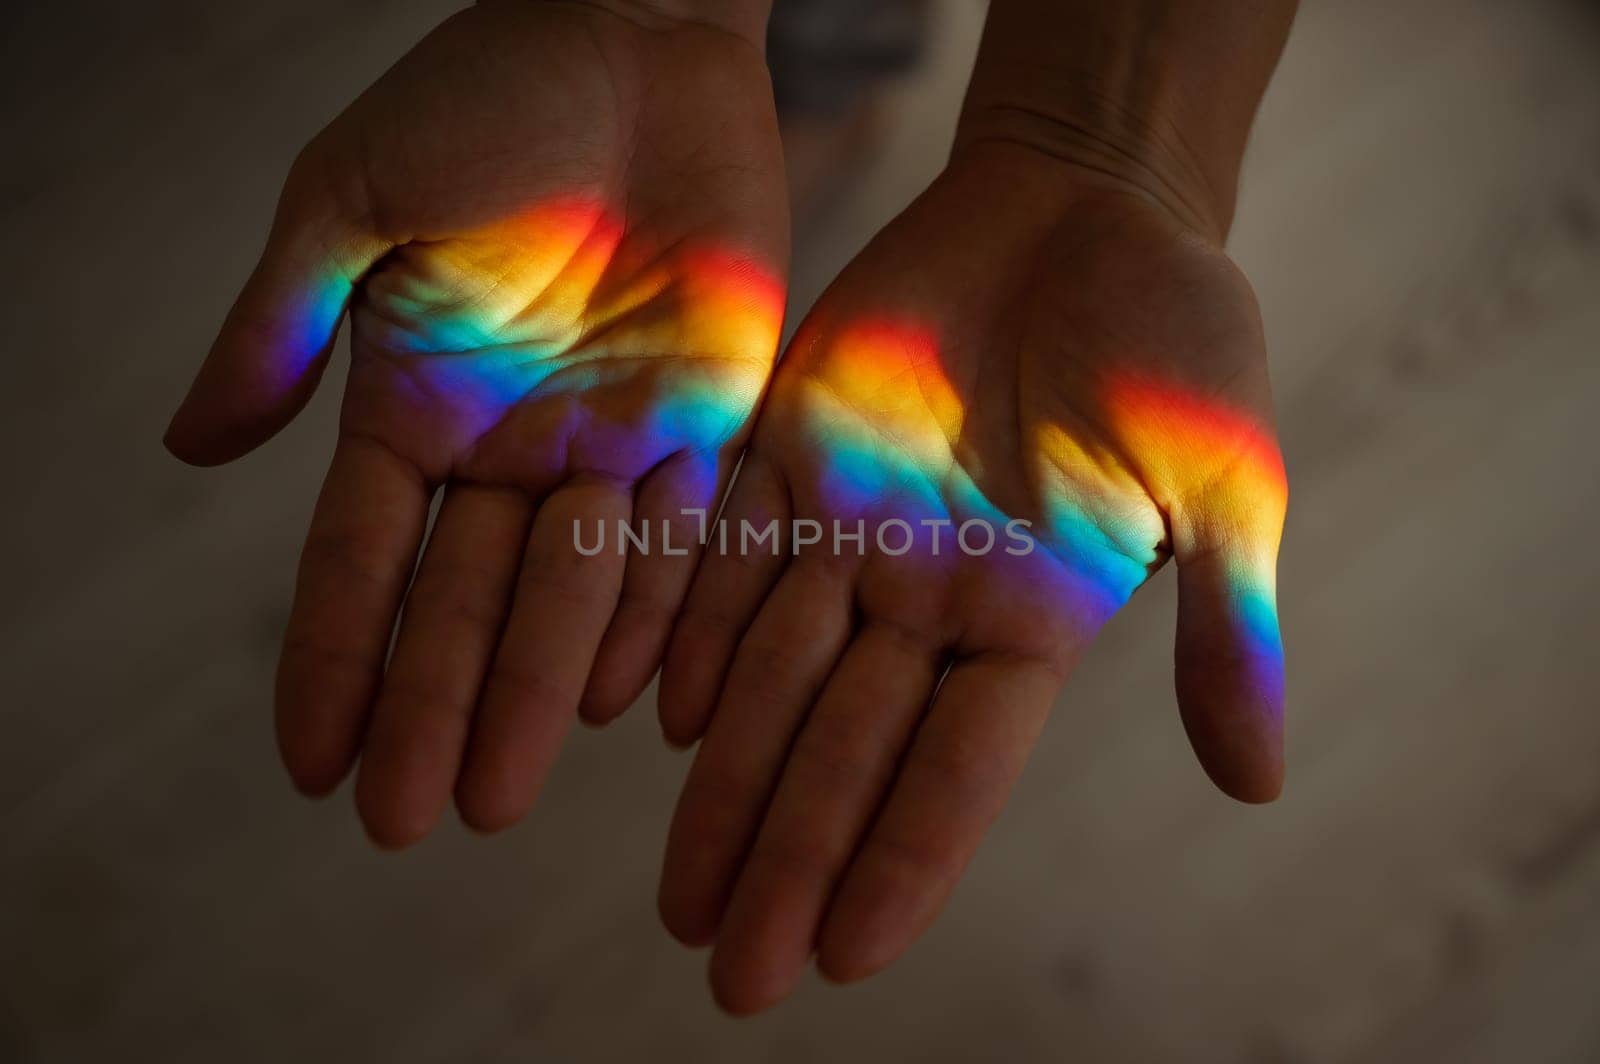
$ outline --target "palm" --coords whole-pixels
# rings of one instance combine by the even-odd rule
[[[662,33],[586,5],[520,4],[473,9],[440,28],[324,134],[321,168],[363,175],[371,214],[395,248],[362,283],[354,314],[354,360],[345,431],[378,436],[437,479],[452,476],[541,490],[558,478],[580,470],[636,480],[670,454],[686,449],[714,456],[737,431],[766,380],[781,309],[776,268],[785,247],[776,132],[759,53],[730,34],[706,29]]]
[[[718,940],[713,979],[731,1008],[757,1008],[782,995],[816,942],[823,971],[849,979],[886,964],[931,918],[1002,801],[1059,687],[1096,630],[1171,553],[1184,571],[1179,681],[1186,722],[1202,759],[1225,790],[1256,800],[1277,790],[1279,671],[1275,636],[1264,635],[1283,482],[1268,429],[1264,354],[1249,290],[1228,261],[1147,202],[1122,192],[1016,188],[1018,168],[971,157],[955,165],[848,268],[803,325],[778,374],[726,512],[735,521],[788,516],[867,530],[865,551],[834,556],[829,540],[788,559],[707,557],[674,640],[662,686],[664,726],[680,742],[706,733],[676,818],[662,888],[663,913],[674,932],[690,941]],[[1029,553],[1001,530],[1012,520],[1027,521],[1038,546]],[[872,531],[896,519],[921,531],[909,551],[901,527],[880,544]]]
[[[168,437],[182,456],[219,462],[251,448],[292,417],[316,382],[345,309],[352,315],[352,360],[335,456],[310,533],[279,675],[279,734],[290,771],[306,790],[329,790],[362,752],[358,803],[375,838],[401,844],[426,832],[454,788],[464,815],[483,828],[506,825],[525,811],[576,707],[599,719],[624,709],[653,672],[694,557],[574,553],[574,522],[672,522],[683,545],[694,522],[680,512],[714,504],[776,353],[787,230],[775,117],[759,48],[725,30],[632,20],[595,3],[485,3],[450,19],[311,142],[290,175],[269,246]],[[415,581],[410,579],[435,486],[448,488]],[[386,672],[384,659],[402,596],[406,613]]]

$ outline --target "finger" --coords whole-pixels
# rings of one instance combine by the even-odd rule
[[[1233,392],[1250,398],[1243,408],[1221,395],[1201,401],[1186,393],[1146,381],[1117,383],[1106,413],[1147,471],[1142,476],[1166,508],[1173,556],[1178,566],[1179,603],[1175,653],[1175,678],[1182,719],[1199,760],[1220,790],[1246,802],[1270,801],[1281,792],[1283,773],[1282,740],[1283,666],[1275,596],[1276,559],[1286,511],[1287,490],[1284,463],[1263,412],[1271,407],[1262,359],[1256,359],[1257,372],[1237,377]]]
[[[826,561],[801,558],[787,570],[739,647],[714,716],[685,783],[670,830],[658,901],[664,923],[678,939],[694,945],[713,938],[741,861],[760,824],[792,737],[822,688],[851,632],[852,593],[847,571]]]
[[[747,455],[737,474],[720,522],[714,529],[671,635],[663,664],[659,699],[660,723],[668,742],[685,747],[697,741],[705,730],[738,645],[789,562],[790,507],[787,490],[771,465],[754,455]],[[771,529],[771,539],[756,539]]]
[[[818,969],[829,979],[848,982],[874,973],[891,963],[935,918],[1011,789],[1042,726],[1061,682],[1058,674],[1045,665],[1003,657],[975,657],[956,664],[944,679],[883,809],[840,884],[823,923],[818,946]]]
[[[447,490],[405,604],[402,623],[363,745],[355,799],[369,834],[380,846],[400,847],[420,839],[434,827],[453,790],[478,694],[504,625],[533,514],[533,503],[518,490],[455,484]]]
[[[1232,797],[1251,803],[1276,799],[1283,785],[1283,653],[1277,618],[1271,551],[1239,551],[1226,546],[1179,557],[1179,598],[1175,661],[1176,688],[1183,724],[1198,758],[1216,786]]]
[[[808,960],[830,895],[887,791],[897,764],[934,689],[943,661],[938,647],[900,628],[870,624],[848,648],[791,750],[773,801],[742,869],[720,929],[710,969],[718,1004],[734,1014],[748,1014],[776,1004],[793,988]]]
[[[397,610],[410,577],[425,524],[431,492],[415,469],[381,444],[359,438],[340,439],[314,513],[301,560],[293,608],[284,639],[276,683],[277,733],[284,763],[299,789],[309,794],[323,794],[336,787],[356,757],[368,712],[379,684]]]
[[[659,666],[676,616],[681,608],[701,552],[700,539],[709,526],[718,492],[717,462],[713,459],[688,453],[670,460],[645,478],[636,492],[633,521],[635,534],[644,536],[644,547],[630,546],[621,593],[612,621],[601,644],[580,709],[583,719],[594,724],[606,724],[622,714],[640,695]]]
[[[325,168],[309,153],[297,161],[286,182],[264,252],[232,308],[165,436],[167,448],[181,460],[203,466],[230,461],[269,439],[295,416],[315,389],[355,283],[391,246],[362,229],[357,211],[347,210],[323,179]]]
[[[609,481],[587,480],[566,484],[542,502],[535,517],[506,629],[484,685],[455,796],[463,820],[478,830],[495,831],[513,824],[529,811],[574,717],[599,644],[615,608],[626,562],[612,542],[618,523],[628,521],[632,503],[627,489]],[[606,529],[607,541],[593,556],[580,553],[575,534],[581,532],[585,549],[592,546],[597,525]]]

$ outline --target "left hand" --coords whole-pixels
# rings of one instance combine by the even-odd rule
[[[1170,555],[1180,566],[1176,685],[1184,722],[1201,761],[1222,789],[1244,801],[1269,801],[1281,787],[1282,666],[1274,599],[1275,559],[1287,493],[1271,423],[1264,342],[1250,286],[1220,249],[1138,189],[1014,145],[974,144],[846,269],[802,326],[780,366],[725,512],[729,551],[708,550],[673,637],[664,669],[660,713],[669,740],[701,743],[673,822],[659,900],[668,929],[687,943],[716,942],[711,978],[720,1003],[734,1012],[758,1011],[787,994],[813,950],[825,976],[854,980],[887,965],[933,920],[1009,791],[1059,690],[1096,631]],[[760,529],[771,519],[818,521],[823,541],[794,553],[739,552],[739,521]],[[1038,545],[1019,557],[1007,524],[1027,520]],[[834,522],[865,540],[833,551]]]

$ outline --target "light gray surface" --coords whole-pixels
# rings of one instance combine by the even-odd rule
[[[1,45],[6,160],[0,183],[7,367],[0,440],[11,500],[0,649],[0,1060],[586,1060],[1593,1061],[1600,1058],[1600,579],[1600,38],[1594,5],[1456,0],[1325,0],[1307,5],[1259,126],[1233,246],[1264,300],[1294,494],[1282,576],[1291,683],[1291,781],[1280,805],[1248,810],[1213,794],[1188,753],[1170,701],[1170,576],[1111,624],[1066,695],[1021,787],[944,918],[898,967],[862,987],[840,992],[809,979],[791,1002],[752,1023],[721,1019],[703,989],[702,958],[677,948],[655,922],[652,899],[665,822],[686,760],[661,748],[648,704],[606,734],[577,735],[533,819],[505,837],[477,840],[454,826],[398,858],[367,850],[345,795],[318,806],[294,798],[276,767],[269,726],[269,680],[295,554],[330,442],[337,388],[273,446],[222,472],[184,470],[158,449],[164,418],[259,245],[279,177],[297,145],[450,6],[424,2],[34,6]],[[938,65],[904,90],[892,139],[851,199],[811,231],[795,284],[803,297],[937,166],[980,11],[949,0]]]

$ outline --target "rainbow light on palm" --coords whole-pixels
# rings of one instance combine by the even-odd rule
[[[1160,494],[1175,525],[1186,525],[1211,545],[1225,544],[1230,611],[1247,642],[1249,661],[1265,690],[1282,689],[1283,649],[1276,607],[1276,564],[1287,503],[1287,480],[1278,447],[1257,422],[1208,399],[1170,385],[1127,376],[1113,381],[1103,401],[1115,431],[1137,455],[1152,490]]]
[[[762,265],[734,251],[688,242],[663,249],[629,237],[619,220],[597,200],[568,196],[442,241],[417,240],[394,249],[363,278],[354,309],[360,343],[403,367],[423,401],[447,408],[466,439],[482,437],[524,401],[588,396],[608,383],[626,381],[634,396],[612,406],[617,447],[641,454],[678,449],[714,452],[743,425],[758,400],[775,357],[784,306],[783,288]],[[305,334],[312,338],[335,323],[352,291],[349,283],[333,279],[307,314]]]
[[[1022,442],[1031,488],[1008,514],[984,488],[993,481],[976,446],[965,439],[969,412],[963,390],[950,380],[934,331],[900,319],[858,320],[820,340],[803,333],[793,357],[826,356],[826,375],[802,374],[809,443],[820,461],[824,506],[840,518],[984,520],[998,526],[1023,517],[1037,543],[1062,565],[1079,606],[1104,619],[1121,607],[1160,561],[1170,522],[1201,520],[1229,529],[1231,605],[1258,667],[1281,681],[1282,655],[1275,608],[1275,560],[1286,492],[1281,461],[1269,436],[1250,419],[1177,387],[1133,376],[1110,379],[1093,398],[1101,431],[1085,432],[1046,420]],[[748,419],[770,372],[783,315],[784,293],[772,275],[746,256],[702,245],[655,248],[628,239],[622,224],[597,201],[570,196],[451,240],[404,245],[361,283],[361,340],[411,365],[418,388],[451,406],[477,435],[489,430],[529,396],[582,396],[645,363],[674,372],[628,376],[623,408],[614,411],[616,448],[643,453],[716,452]],[[334,278],[306,313],[304,350],[330,330],[352,294],[349,282]]]
[[[1090,432],[1050,420],[1032,427],[1022,460],[1031,466],[1031,489],[1009,514],[984,490],[1002,471],[984,469],[993,459],[967,438],[969,409],[948,374],[933,331],[901,321],[869,318],[829,333],[801,337],[808,441],[820,457],[822,500],[832,514],[853,520],[861,514],[914,521],[934,515],[1003,523],[1018,517],[1029,519],[1034,540],[1067,570],[1077,605],[1104,619],[1121,607],[1160,561],[1169,539],[1168,524],[1204,522],[1228,537],[1230,602],[1264,685],[1281,684],[1282,652],[1275,606],[1275,563],[1287,491],[1281,460],[1270,436],[1250,418],[1179,388],[1131,376],[1113,378],[1091,397],[1098,431]]]

